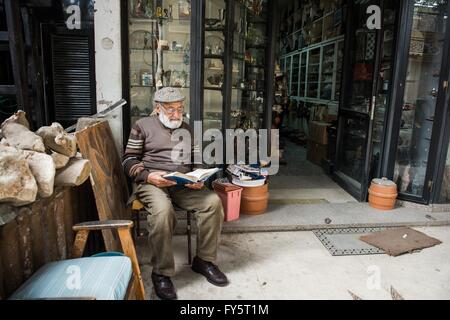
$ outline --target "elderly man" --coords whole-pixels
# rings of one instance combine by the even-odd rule
[[[185,210],[193,210],[196,215],[198,233],[197,237],[197,252],[192,264],[192,270],[205,276],[210,283],[219,286],[224,286],[228,284],[227,278],[214,263],[217,252],[224,214],[221,202],[215,193],[204,189],[203,183],[189,184],[182,186],[173,181],[162,178],[167,173],[175,171],[186,173],[192,170],[192,163],[184,164],[174,163],[171,157],[172,150],[180,142],[171,140],[171,133],[178,128],[190,129],[183,121],[183,103],[185,99],[179,89],[167,87],[155,92],[154,103],[155,110],[154,115],[138,120],[132,128],[124,156],[123,164],[126,174],[133,179],[134,195],[143,203],[148,214],[147,218],[149,235],[149,243],[151,247],[153,270],[151,278],[157,295],[162,299],[176,299],[176,291],[170,277],[174,275],[175,269],[172,245],[172,238],[176,222],[173,204]]]

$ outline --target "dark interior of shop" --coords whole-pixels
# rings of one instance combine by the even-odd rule
[[[287,176],[294,172],[300,159],[307,159],[306,169],[312,163],[322,168],[322,172],[330,177],[359,201],[367,201],[368,189],[373,178],[389,177],[398,185],[400,198],[421,203],[442,201],[442,197],[446,197],[449,182],[442,182],[441,199],[436,191],[433,196],[433,186],[441,174],[431,168],[439,161],[448,163],[448,159],[439,147],[439,137],[445,130],[442,122],[444,106],[439,85],[445,75],[442,68],[447,64],[442,59],[446,46],[445,41],[447,1],[417,1],[413,3],[398,1],[285,1],[280,4],[281,12],[278,42],[276,86],[273,124],[281,130],[285,167],[280,171]]]

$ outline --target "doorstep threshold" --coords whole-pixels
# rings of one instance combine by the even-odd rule
[[[223,228],[223,233],[248,232],[281,231],[305,231],[319,229],[335,228],[368,227],[406,227],[441,226],[450,225],[450,211],[444,212],[432,212],[418,208],[412,208],[400,207],[387,211],[380,211],[369,206],[368,203],[337,203],[298,205],[278,205],[270,204],[266,213],[259,215],[241,215],[239,220],[224,223]]]
[[[422,222],[383,223],[367,223],[345,224],[336,224],[298,225],[258,226],[224,226],[221,232],[225,234],[236,233],[265,232],[276,232],[299,231],[308,231],[324,229],[351,228],[362,228],[385,227],[421,227],[442,226],[446,226],[450,225],[450,220],[444,221]]]

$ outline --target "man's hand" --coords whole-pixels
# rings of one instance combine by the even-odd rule
[[[162,176],[167,174],[167,172],[162,171],[158,171],[156,172],[152,172],[148,175],[147,180],[147,182],[156,186],[160,188],[172,186],[176,185],[177,183],[174,181],[163,178]]]
[[[185,186],[190,189],[199,190],[203,188],[204,184],[204,182],[196,182],[198,183],[186,184]]]

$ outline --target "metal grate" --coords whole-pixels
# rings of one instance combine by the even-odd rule
[[[368,227],[366,228],[336,228],[313,230],[313,232],[329,252],[334,256],[357,255],[382,254],[386,252],[370,245],[360,240],[359,237],[363,235],[388,229],[388,227]]]
[[[89,40],[88,36],[60,35],[52,35],[52,58],[53,80],[54,91],[55,119],[58,121],[67,121],[74,120],[84,116],[89,116],[92,114],[93,98],[91,82],[93,70],[91,70]]]

